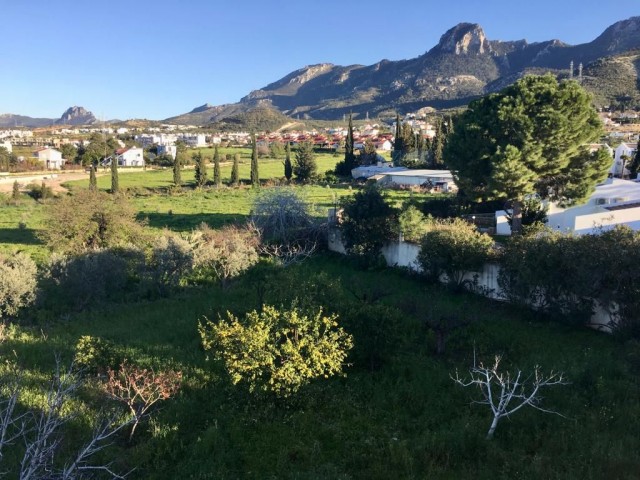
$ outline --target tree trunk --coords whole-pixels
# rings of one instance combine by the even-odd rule
[[[493,438],[495,430],[497,426],[499,419],[499,417],[498,416],[494,416],[492,423],[486,437],[489,440]]]
[[[522,202],[519,200],[513,200],[512,217],[512,226],[511,224],[512,235],[520,235],[522,232]]]

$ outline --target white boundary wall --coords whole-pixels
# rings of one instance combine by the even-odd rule
[[[417,259],[421,246],[408,242],[400,241],[390,243],[384,246],[381,251],[388,266],[395,267],[404,267],[417,272],[422,271]],[[495,300],[506,301],[501,292],[498,282],[499,266],[495,264],[485,264],[482,271],[469,273],[464,279],[473,282],[480,292],[484,292],[486,296]],[[596,302],[595,312],[591,318],[590,324],[593,328],[607,332],[611,331],[610,326],[616,314],[616,309],[614,305],[607,307]],[[341,231],[332,227],[329,232],[328,250],[346,255],[346,250],[342,241]],[[446,282],[446,276],[440,280]]]

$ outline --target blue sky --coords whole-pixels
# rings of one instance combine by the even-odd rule
[[[445,31],[460,22],[480,23],[491,40],[514,40],[524,38],[531,42],[557,38],[572,44],[591,41],[613,22],[640,14],[640,2],[636,0],[541,0],[522,2],[515,0],[440,0],[369,1],[327,0],[322,2],[301,0],[281,1],[123,0],[0,0],[0,16],[2,20],[0,64],[0,112],[56,118],[69,106],[80,104],[102,118],[139,118],[160,119],[186,112],[204,103],[219,104],[235,102],[252,90],[260,88],[305,65],[324,62],[339,64],[372,64],[384,58],[395,60],[416,57],[433,47]]]

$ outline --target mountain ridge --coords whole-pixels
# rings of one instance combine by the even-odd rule
[[[405,113],[423,107],[447,108],[461,106],[480,96],[496,91],[528,73],[551,72],[562,78],[568,78],[570,61],[574,64],[574,75],[578,76],[578,67],[581,62],[585,68],[593,62],[640,48],[640,15],[615,23],[607,28],[591,42],[577,45],[570,45],[558,39],[530,43],[526,40],[490,40],[479,23],[462,22],[444,32],[437,44],[418,57],[396,61],[382,60],[372,65],[353,65],[343,66],[330,63],[317,63],[300,68],[261,88],[250,92],[237,103],[207,107],[204,117],[201,111],[198,117],[185,114],[164,120],[170,122],[177,120],[199,125],[218,122],[227,117],[248,112],[258,107],[270,107],[290,117],[333,120],[352,112],[357,115]],[[619,98],[593,90],[598,102],[618,102]],[[596,89],[601,81],[584,82],[587,89]],[[635,98],[635,91],[628,93]]]

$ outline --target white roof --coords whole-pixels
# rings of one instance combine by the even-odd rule
[[[453,180],[453,174],[448,170],[439,170],[417,169],[412,170],[395,171],[387,172],[383,172],[388,175],[410,177],[434,177],[445,178]]]
[[[613,178],[615,179],[609,179],[603,184],[597,186],[591,198],[625,198],[624,202],[619,203],[640,202],[640,183],[632,181]]]

